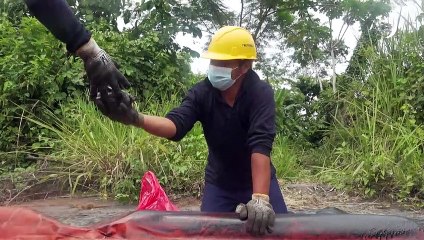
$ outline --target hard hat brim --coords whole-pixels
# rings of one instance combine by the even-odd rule
[[[201,54],[201,58],[209,59],[214,60],[231,60],[242,59],[255,60],[258,59],[254,56],[246,56],[244,55],[236,56],[228,54],[219,53],[215,53],[207,51]]]

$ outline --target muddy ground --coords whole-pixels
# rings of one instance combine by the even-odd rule
[[[350,196],[343,192],[337,191],[331,187],[314,184],[297,183],[299,184],[286,184],[282,190],[289,210],[298,213],[313,213],[320,209],[331,207],[336,207],[349,213],[360,214],[373,214],[396,215],[416,219],[422,224],[424,223],[424,209],[415,209],[386,201],[380,200],[376,200],[372,201]],[[65,196],[61,197],[57,197],[20,203],[15,202],[9,203],[9,205],[16,206],[28,207],[54,218],[63,223],[78,226],[86,226],[100,222],[113,220],[125,215],[136,209],[137,205],[125,204],[121,204],[114,201],[109,201],[103,200],[98,197],[74,197]],[[181,210],[188,211],[199,211],[200,200],[196,198],[186,197],[173,197],[173,201]]]

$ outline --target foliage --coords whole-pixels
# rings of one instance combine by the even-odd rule
[[[141,177],[146,171],[150,170],[156,173],[161,183],[169,193],[189,193],[195,196],[200,196],[203,185],[203,174],[207,157],[207,145],[200,125],[196,124],[192,131],[183,139],[179,142],[173,142],[150,135],[142,130],[109,121],[102,116],[92,105],[87,103],[85,99],[79,98],[61,107],[65,118],[56,118],[54,122],[45,122],[32,115],[27,119],[43,128],[51,130],[55,134],[45,140],[53,143],[54,152],[43,157],[43,169],[36,171],[52,178],[59,179],[72,194],[80,190],[89,191],[98,191],[104,197],[112,197],[124,201],[137,201]],[[306,171],[300,170],[299,156],[299,152],[291,149],[297,145],[291,143],[287,138],[277,136],[272,156],[273,162],[277,169],[277,176],[289,180],[295,180],[306,175]],[[162,103],[150,102],[146,110],[147,114],[162,116],[172,108],[178,105],[180,101],[179,95],[173,95],[169,100]]]
[[[299,77],[297,81],[286,80],[291,85],[290,89],[277,89],[275,94],[277,110],[276,108],[276,114],[278,125],[278,131],[292,141],[305,145],[314,146],[319,146],[329,125],[332,120],[332,115],[333,111],[331,109],[332,103],[328,100],[332,98],[332,94],[327,91],[321,92],[319,84],[313,79],[309,77]]]
[[[302,160],[305,149],[299,142],[294,141],[287,137],[282,134],[278,134],[274,142],[273,150],[272,155],[272,162],[276,170],[276,174],[278,178],[290,181],[303,181],[307,178],[310,178],[308,170],[303,166],[304,164],[300,162]]]
[[[121,17],[127,28],[133,30],[136,36],[142,35],[146,32],[153,30],[163,34],[168,33],[171,38],[175,37],[175,33],[181,32],[191,34],[195,37],[201,35],[200,30],[212,32],[220,26],[227,25],[232,15],[224,6],[221,0],[191,0],[187,1],[177,0],[150,0],[144,1],[114,0],[67,0],[77,17],[85,24],[90,24],[104,22],[116,30],[119,28],[118,21]]]
[[[115,29],[118,29],[118,25],[117,20],[119,16],[123,13],[125,6],[129,4],[129,1],[123,0],[67,0],[70,7],[74,10],[75,14],[82,22],[86,24],[91,23],[99,23],[103,21],[107,22],[111,26]]]
[[[93,35],[98,43],[111,55],[118,64],[123,74],[128,78],[132,85],[133,94],[137,96],[139,101],[142,102],[147,98],[154,97],[158,99],[163,97],[167,97],[172,93],[182,89],[187,83],[189,68],[188,62],[189,60],[189,55],[178,47],[169,47],[169,45],[174,44],[167,39],[163,39],[156,31],[145,32],[143,38],[132,38],[132,34],[130,31],[119,33],[111,31],[101,31],[93,29]],[[97,24],[95,26],[101,28],[105,28]]]
[[[341,107],[333,130],[329,133],[324,147],[328,152],[324,157],[332,156],[333,161],[319,161],[327,170],[319,173],[323,178],[337,184],[341,187],[349,187],[353,189],[360,189],[369,196],[380,195],[390,196],[394,199],[405,200],[409,197],[424,198],[424,190],[422,170],[424,166],[424,155],[423,151],[424,129],[420,111],[422,104],[421,100],[422,84],[423,60],[419,46],[419,38],[416,31],[403,31],[392,38],[384,40],[379,47],[367,49],[366,56],[371,65],[362,69],[369,76],[364,83],[352,82],[349,89],[344,98],[340,99]]]
[[[424,197],[424,190],[422,170],[424,166],[423,145],[424,136],[422,103],[423,57],[420,31],[408,27],[389,39],[369,38],[360,44],[361,57],[367,61],[358,62],[357,74],[350,75],[349,73],[337,77],[339,92],[335,95],[329,91],[321,91],[313,78],[299,78],[295,81],[285,80],[291,86],[287,89],[276,89],[277,115],[280,133],[288,137],[289,142],[298,143],[288,149],[304,149],[301,154],[297,153],[299,166],[310,170],[323,181],[329,182],[334,186],[371,197],[382,196],[401,201],[415,200],[419,203]]]
[[[26,7],[24,1],[5,0],[1,0],[0,3],[0,17],[3,17],[14,23],[18,23],[22,17],[26,15],[27,13]]]
[[[0,123],[0,149],[6,151],[19,148],[19,146],[44,144],[40,139],[48,134],[48,131],[42,130],[23,119],[24,112],[30,112],[42,119],[48,116],[44,113],[40,103],[46,104],[49,109],[59,116],[62,112],[58,105],[63,102],[68,102],[85,91],[86,87],[85,73],[80,60],[66,57],[66,52],[63,45],[59,42],[40,24],[34,18],[23,18],[21,23],[16,28],[10,21],[2,20],[0,24],[1,37],[0,42],[1,55],[0,62],[0,104],[1,108]],[[102,47],[112,55],[115,61],[122,66],[121,70],[133,85],[132,91],[141,103],[148,98],[161,99],[174,92],[180,91],[189,77],[188,62],[189,58],[185,53],[169,51],[160,41],[156,33],[152,31],[148,32],[144,38],[131,40],[129,32],[119,33],[109,30],[103,24],[97,24],[92,26],[93,35]]]
[[[103,197],[115,197],[120,200],[137,201],[140,188],[140,181],[142,176],[146,171],[150,170],[155,172],[166,190],[173,192],[191,192],[195,193],[199,191],[206,157],[206,144],[198,125],[182,142],[176,143],[155,137],[139,129],[110,121],[104,117],[90,104],[83,98],[78,98],[62,106],[63,118],[57,118],[53,121],[46,122],[32,115],[28,116],[28,120],[54,133],[53,137],[47,139],[54,144],[54,152],[43,157],[46,159],[43,172],[61,180],[72,193],[80,190],[91,191],[99,191]],[[179,98],[175,95],[171,100],[160,104],[151,102],[148,109],[149,114],[162,115],[172,107],[176,105]]]
[[[291,180],[301,180],[315,176],[338,187],[371,196],[388,196],[397,200],[424,199],[423,175],[424,101],[423,27],[398,31],[391,39],[382,39],[386,34],[389,26],[382,21],[391,8],[388,0],[293,1],[243,0],[239,16],[224,7],[223,1],[215,0],[184,1],[174,0],[148,0],[140,2],[118,0],[98,1],[68,0],[77,15],[92,32],[99,45],[110,54],[133,85],[131,93],[136,96],[138,107],[142,112],[162,116],[170,109],[178,104],[185,89],[205,77],[190,73],[189,62],[199,54],[188,48],[182,48],[174,41],[178,33],[201,37],[205,31],[210,33],[222,25],[237,23],[249,29],[256,39],[260,55],[256,67],[275,88],[278,135],[274,143],[272,159],[279,177]],[[151,136],[141,130],[115,123],[103,117],[86,98],[86,78],[81,61],[65,54],[65,47],[32,18],[28,18],[23,3],[3,0],[0,7],[0,173],[14,172],[10,176],[17,179],[21,172],[40,172],[45,182],[50,178],[61,180],[72,193],[79,190],[99,191],[102,195],[128,201],[137,201],[141,175],[147,170],[155,171],[166,190],[175,193],[189,192],[199,194],[202,186],[203,170],[207,155],[207,147],[199,124],[180,142],[176,143]],[[360,26],[361,36],[343,75],[337,75],[334,68],[350,53],[343,40],[346,29],[355,24]],[[268,57],[263,49],[276,41],[275,56]],[[36,169],[28,157],[29,153],[44,159]],[[127,28],[118,32],[117,18],[122,16]],[[335,20],[344,24],[339,33],[335,32]],[[332,90],[328,81],[330,66],[332,71]],[[300,69],[288,79],[293,69],[290,65]]]
[[[390,5],[388,0],[375,1],[371,0],[367,1],[351,0],[327,1],[312,1],[308,0],[300,1],[295,0],[283,1],[255,0],[242,0],[243,9],[240,15],[240,25],[248,28],[256,39],[260,54],[260,62],[257,67],[264,70],[265,78],[281,78],[281,72],[287,76],[287,69],[281,69],[281,59],[289,58],[299,66],[298,71],[290,72],[296,76],[305,74],[320,79],[331,75],[327,72],[331,67],[334,84],[333,89],[336,90],[335,75],[335,65],[348,56],[348,49],[344,42],[344,36],[347,29],[356,23],[360,23],[363,35],[366,40],[370,30],[377,29],[383,29],[388,26],[379,20],[390,12]],[[276,43],[277,53],[265,55],[263,48],[269,45],[270,41]],[[343,25],[338,33],[333,26],[335,20],[343,20]],[[268,65],[273,65],[274,69],[270,71]],[[321,90],[324,90],[321,83]]]
[[[0,66],[0,104],[1,108],[0,123],[0,149],[10,149],[14,144],[18,149],[22,145],[35,143],[39,137],[46,135],[47,133],[25,122],[22,117],[25,110],[41,116],[40,101],[53,108],[57,107],[60,102],[69,100],[77,92],[84,88],[83,75],[80,63],[67,60],[61,45],[52,35],[48,34],[46,29],[33,19],[24,18],[17,29],[12,23],[2,18],[0,25],[0,47],[1,51]]]
[[[180,32],[193,34],[194,37],[201,36],[201,27],[204,30],[209,31],[218,27],[228,24],[232,14],[225,9],[221,0],[191,0],[187,1],[175,0],[149,0],[141,3],[137,3],[124,13],[124,21],[127,23],[133,22],[135,30],[142,34],[146,28],[164,32]]]

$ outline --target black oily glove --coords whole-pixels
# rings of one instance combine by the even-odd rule
[[[104,50],[99,47],[92,37],[88,42],[79,48],[76,53],[84,62],[84,66],[89,80],[90,88],[90,100],[94,101],[96,105],[102,113],[113,120],[127,124],[128,120],[126,114],[132,107],[132,97],[121,90],[130,87],[130,83],[117,68],[115,64],[111,58]],[[125,114],[122,116],[118,116],[118,114]],[[125,106],[121,105],[122,102]]]
[[[251,200],[246,204],[241,203],[236,207],[236,212],[239,216],[240,220],[247,220],[246,225],[246,231],[255,235],[263,235],[267,232],[271,233],[275,220],[275,213],[272,206],[269,202],[269,196],[264,194],[253,194]]]
[[[107,87],[106,92],[97,92],[97,96],[94,100],[95,104],[100,111],[106,116],[110,118],[111,120],[119,122],[128,125],[136,125],[142,119],[142,115],[137,112],[132,106],[133,100],[132,96],[124,92],[121,92],[120,96],[115,96],[113,91],[111,87]]]

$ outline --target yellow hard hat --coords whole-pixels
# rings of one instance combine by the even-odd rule
[[[204,58],[216,60],[222,60],[245,59],[250,59],[255,60],[257,56],[255,43],[252,36],[249,31],[243,28],[235,26],[225,26],[218,30],[214,35],[209,46],[207,51],[203,53],[201,57]]]

